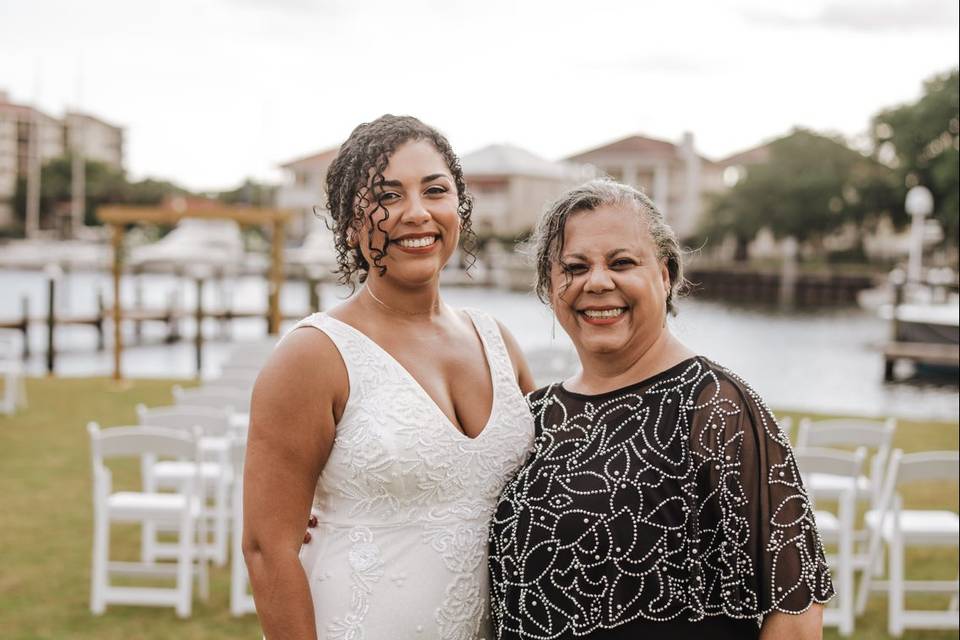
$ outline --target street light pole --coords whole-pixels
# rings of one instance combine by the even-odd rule
[[[906,212],[912,217],[911,228],[909,256],[907,274],[907,281],[913,283],[920,283],[922,279],[922,266],[924,235],[924,220],[933,210],[933,197],[930,190],[920,184],[911,188],[907,193],[905,201]]]

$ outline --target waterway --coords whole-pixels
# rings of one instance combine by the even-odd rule
[[[956,379],[936,383],[884,383],[880,347],[889,335],[889,324],[867,311],[856,308],[801,310],[785,313],[770,308],[738,306],[687,298],[680,303],[680,314],[669,321],[674,332],[690,347],[741,374],[774,408],[850,415],[906,417],[957,421],[960,416]],[[444,298],[450,305],[475,307],[496,315],[510,330],[534,362],[541,384],[570,373],[576,363],[570,342],[559,327],[554,327],[550,314],[533,295],[481,288],[444,288]],[[164,345],[165,326],[145,323],[142,344],[131,344],[123,357],[124,374],[131,377],[191,377],[195,372],[195,352],[190,338],[194,333],[194,322],[184,319],[180,326],[185,341]],[[109,375],[112,370],[109,331],[106,351],[96,351],[96,333],[91,327],[58,327],[56,374],[70,376]],[[0,320],[16,319],[21,315],[21,298],[28,298],[32,317],[46,314],[47,280],[41,271],[0,271]],[[210,319],[205,323],[204,376],[215,376],[226,355],[240,343],[264,339],[265,323],[262,319],[235,320],[225,327]],[[164,275],[146,275],[136,284],[132,277],[124,280],[122,294],[125,305],[133,305],[139,296],[142,304],[163,308],[174,294],[184,310],[195,307],[195,284]],[[58,283],[56,308],[63,315],[94,312],[98,290],[109,300],[110,282],[107,273],[76,272],[63,275]],[[212,307],[222,303],[245,309],[266,307],[266,283],[251,277],[206,285],[204,303]],[[33,325],[30,340],[33,353],[27,363],[31,375],[44,374],[46,331],[41,325]],[[282,306],[289,314],[307,311],[308,293],[304,284],[292,282],[283,289]],[[323,285],[323,306],[335,306],[348,292],[333,285]]]

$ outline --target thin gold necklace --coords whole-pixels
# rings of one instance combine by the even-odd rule
[[[364,288],[373,300],[387,310],[397,314],[411,316],[426,315],[434,311],[440,311],[440,300],[438,299],[432,308],[424,311],[414,311],[414,312],[397,309],[388,305],[376,296],[368,286],[364,286]]]

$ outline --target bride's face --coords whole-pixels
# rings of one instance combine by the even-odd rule
[[[364,211],[364,221],[357,238],[360,249],[370,266],[370,277],[395,279],[406,284],[421,284],[437,278],[458,244],[460,225],[458,208],[459,200],[456,185],[445,160],[428,140],[415,140],[403,144],[393,152],[381,178],[375,176],[367,198],[368,203]],[[378,255],[380,264],[387,269],[382,277],[376,267]]]

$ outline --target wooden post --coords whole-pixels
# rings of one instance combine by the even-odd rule
[[[23,359],[25,360],[29,358],[30,353],[29,330],[30,321],[29,312],[29,299],[27,296],[23,296],[21,301],[22,311],[22,321],[21,330],[23,337]]]
[[[274,220],[272,227],[271,264],[270,277],[268,287],[269,292],[268,305],[268,333],[275,336],[279,331],[281,322],[280,303],[280,298],[284,274],[283,273],[284,221],[280,220]]]
[[[314,274],[308,272],[307,282],[309,297],[309,305],[311,313],[315,313],[321,310],[320,290],[319,289],[320,284],[319,281]]]
[[[202,275],[196,278],[196,292],[197,298],[195,314],[196,329],[195,334],[196,368],[196,376],[198,380],[202,377],[202,362],[203,340],[203,321],[204,317],[203,304],[203,285],[204,283]]]
[[[114,381],[122,381],[122,373],[121,366],[123,345],[122,336],[122,314],[121,291],[122,263],[122,248],[124,236],[124,228],[122,223],[116,223],[112,225],[113,270],[113,312],[114,348],[114,364],[113,377]]]
[[[142,332],[143,326],[143,322],[139,319],[142,315],[142,312],[144,308],[142,274],[140,268],[136,267],[132,273],[134,284],[135,309],[134,332],[135,340],[137,344],[142,344],[143,340],[143,336]]]
[[[48,292],[47,331],[47,342],[46,365],[47,375],[50,376],[54,375],[55,363],[55,337],[56,315],[56,281],[57,279],[56,268],[48,267],[47,275],[48,277]]]
[[[102,288],[97,291],[97,306],[98,310],[97,315],[97,319],[95,326],[97,333],[97,351],[103,351],[105,347],[104,325],[106,312]]]

